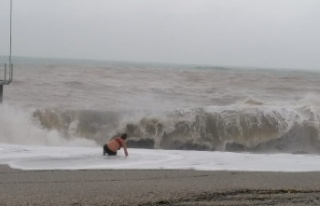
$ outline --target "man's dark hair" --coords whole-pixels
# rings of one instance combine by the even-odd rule
[[[127,134],[125,133],[121,135],[121,138],[124,140],[128,139],[127,138]]]

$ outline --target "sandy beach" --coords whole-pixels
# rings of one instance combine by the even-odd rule
[[[70,205],[74,206],[87,205],[208,205],[320,205],[320,172],[298,173],[258,172],[201,171],[183,170],[89,170],[69,171],[65,170],[43,171],[25,171],[12,169],[2,164],[0,168],[0,206],[25,205]]]

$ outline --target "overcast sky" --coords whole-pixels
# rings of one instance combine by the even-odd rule
[[[290,68],[303,68],[320,69],[320,0],[13,0],[13,56],[74,58],[167,63],[179,63],[228,66],[240,66]],[[9,0],[0,0],[0,55],[9,55]]]

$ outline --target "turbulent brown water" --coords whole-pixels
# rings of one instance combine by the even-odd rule
[[[319,124],[319,113],[320,73],[315,71],[242,68],[200,67],[196,66],[114,63],[91,61],[27,59],[19,58],[15,63],[13,84],[4,87],[4,105],[0,106],[1,113],[0,122],[0,142],[27,143],[30,135],[34,137],[30,143],[47,143],[51,133],[54,132],[63,139],[82,138],[92,140],[99,144],[120,133],[127,132],[130,138],[128,143],[130,147],[149,148],[233,151],[308,153],[320,153]],[[43,132],[27,134],[34,127]],[[24,130],[18,134],[19,129]]]

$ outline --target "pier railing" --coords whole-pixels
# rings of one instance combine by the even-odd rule
[[[7,85],[11,83],[13,78],[13,65],[11,60],[12,48],[12,0],[10,0],[10,37],[9,41],[10,45],[9,57],[9,61],[8,65],[6,62],[4,65],[3,73],[0,70],[0,104],[2,103],[3,99],[3,85]],[[3,74],[3,76],[1,75]]]
[[[2,73],[0,68],[0,85],[7,85],[11,83],[13,79],[13,64],[11,63],[7,64],[6,62],[4,65],[4,67]]]

